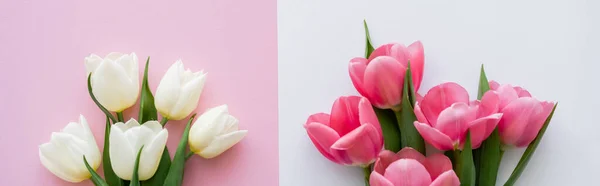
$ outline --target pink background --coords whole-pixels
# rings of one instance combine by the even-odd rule
[[[95,2],[75,0],[61,1],[20,1],[0,0],[0,100],[1,126],[0,143],[2,150],[0,157],[0,185],[93,185],[89,181],[79,184],[69,184],[54,176],[41,165],[38,155],[38,145],[48,141],[52,132],[60,130],[70,121],[76,121],[80,113],[86,116],[96,136],[97,142],[101,145],[103,140],[104,116],[87,95],[83,58],[93,52],[102,56],[112,51],[127,52],[136,52],[140,59],[140,70],[147,56],[151,56],[150,83],[154,92],[160,78],[171,64],[180,57],[187,68],[197,71],[203,69],[208,73],[208,79],[197,110],[199,114],[207,108],[228,103],[231,113],[239,118],[241,128],[250,130],[247,137],[231,149],[215,159],[205,160],[196,155],[186,164],[185,185],[278,185],[277,106],[277,55],[276,0],[207,0],[183,2],[179,1],[99,1]],[[184,122],[170,122],[167,126],[169,133],[168,147],[174,150],[184,127]],[[126,111],[126,119],[137,114],[137,109]]]

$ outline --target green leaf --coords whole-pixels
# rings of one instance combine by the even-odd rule
[[[396,119],[393,111],[389,109],[381,109],[374,107],[373,108],[377,116],[383,133],[385,149],[390,151],[397,152],[401,149],[400,136],[400,132],[396,123]]]
[[[403,94],[404,94],[408,95],[408,99],[410,102],[411,107],[414,107],[414,105],[416,102],[416,97],[413,83],[412,78],[410,59],[408,62],[407,69],[405,75],[404,83]]]
[[[497,127],[487,139],[483,141],[481,147],[474,151],[474,162],[476,169],[476,176],[478,185],[483,186],[495,186],[497,178],[498,171],[502,157],[503,153],[501,149],[501,142],[499,134]],[[486,92],[490,90],[489,83],[485,73],[483,65],[481,66],[480,75],[478,93],[478,99],[480,100]]]
[[[368,27],[365,19],[363,22],[365,31],[366,39],[365,56],[365,58],[369,58],[370,54],[374,51],[374,48],[371,42],[371,40]]]
[[[143,145],[139,150],[136,158],[134,167],[131,181],[129,186],[140,186],[139,177],[138,171],[139,167],[141,153],[144,147]]]
[[[142,84],[140,99],[139,119],[140,123],[144,123],[147,121],[153,120],[157,120],[158,116],[157,115],[157,111],[154,104],[154,98],[150,89],[148,82],[148,75],[149,61],[150,57],[148,57],[145,66],[144,74]]]
[[[108,184],[111,186],[123,186],[124,184],[122,180],[117,176],[112,168],[111,162],[109,154],[109,137],[111,125],[110,121],[108,117],[106,117],[106,123],[104,139],[103,156],[103,165],[104,175]]]
[[[559,103],[556,103],[553,109],[547,118],[543,126],[536,137],[529,145],[522,156],[506,183],[505,182],[504,186],[510,186],[514,185],[514,184],[520,176],[526,167],[529,161],[533,155],[543,136],[551,120],[556,108],[558,104]]]
[[[196,114],[193,114],[190,118],[186,126],[183,134],[177,149],[166,179],[163,186],[181,186],[183,179],[184,167],[186,158],[186,151],[188,142],[189,132],[191,124],[194,119]]]
[[[166,146],[161,157],[159,165],[156,172],[153,177],[145,181],[142,181],[142,186],[162,186],[166,178],[169,171],[169,169],[171,165],[171,158],[167,147]]]
[[[456,150],[455,149],[455,153],[459,153],[459,155],[455,154],[456,168],[456,173],[457,173],[462,186],[475,186],[476,177],[475,168],[473,160],[472,148],[470,131],[468,131],[465,143],[462,151]]]
[[[87,85],[89,94],[93,101],[107,117],[109,117],[113,123],[116,123],[117,121],[113,115],[103,106],[99,103],[93,93],[91,83],[91,74],[92,76],[91,72],[88,76],[87,81]]]
[[[90,173],[91,174],[91,178],[90,178],[94,184],[94,185],[99,186],[109,186],[96,172],[96,171],[92,169],[87,160],[84,154],[83,159],[83,160],[87,169]]]
[[[410,98],[414,93],[411,89],[412,85],[412,81],[409,77],[411,76],[410,69],[410,63],[407,69],[404,85],[403,92],[400,110],[395,112],[400,132],[401,146],[404,147],[411,147],[425,155],[425,144],[423,139],[415,127],[414,123],[417,119],[414,113],[412,98]]]

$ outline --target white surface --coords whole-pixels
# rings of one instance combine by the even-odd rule
[[[397,0],[381,1],[337,0],[278,0],[279,76],[279,119],[280,186],[363,186],[361,169],[341,166],[328,161],[314,148],[302,126],[309,115],[318,112],[329,112],[333,101],[340,95],[357,94],[349,78],[347,66],[350,59],[364,54],[364,36],[362,20],[367,19],[375,45],[391,42],[400,42],[408,44],[420,38],[425,48],[425,73],[420,92],[424,93],[434,85],[447,81],[455,81],[467,88],[473,98],[476,94],[480,63],[485,63],[488,78],[502,82],[524,86],[538,98],[559,101],[559,105],[553,121],[536,153],[516,185],[595,185],[600,174],[599,143],[600,122],[596,117],[600,112],[599,88],[600,53],[600,2],[576,0],[550,0],[528,1],[517,0],[471,1],[458,0],[444,1],[421,0],[409,1]],[[498,186],[505,182],[523,150],[509,150],[504,157]]]

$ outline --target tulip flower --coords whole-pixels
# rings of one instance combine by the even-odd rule
[[[156,91],[155,102],[156,107],[163,117],[173,120],[180,120],[188,116],[192,111],[196,109],[205,81],[206,74],[201,71],[193,73],[189,69],[185,70],[182,61],[178,59],[167,71],[161,80]]]
[[[140,91],[139,80],[139,73],[138,59],[135,53],[128,54],[114,53],[110,53],[104,59],[94,54],[92,54],[85,58],[85,63],[87,74],[91,74],[91,80],[92,92],[100,104],[110,111],[117,112],[121,112],[135,104],[137,100]]]
[[[109,154],[113,170],[117,176],[125,180],[131,180],[133,175],[134,166],[136,162],[137,155],[142,146],[144,147],[140,156],[138,174],[140,180],[146,180],[152,177],[155,173],[158,167],[159,161],[164,151],[168,136],[168,132],[167,129],[163,129],[161,124],[156,121],[148,121],[142,125],[141,125],[133,118],[125,123],[120,122],[115,124],[111,127],[109,139],[110,144],[109,148],[110,150]]]
[[[499,109],[500,113],[504,114],[498,125],[499,133],[503,144],[512,146],[523,147],[527,146],[534,140],[542,126],[554,107],[554,103],[546,101],[540,101],[532,97],[528,91],[518,86],[504,85],[499,85],[496,81],[491,81],[490,84],[491,91],[488,92],[495,94],[500,98]]]
[[[58,177],[66,181],[76,183],[90,178],[91,176],[84,163],[83,156],[85,156],[91,168],[95,170],[99,167],[101,160],[101,155],[93,135],[84,116],[79,116],[79,123],[71,122],[59,132],[52,133],[50,141],[39,146],[39,155],[41,163],[51,172]]]
[[[419,89],[423,74],[424,62],[424,50],[420,40],[407,47],[401,44],[386,44],[374,50],[368,59],[360,57],[355,58],[350,61],[349,68],[350,76],[355,87],[360,94],[369,99],[371,103],[378,108],[387,109],[391,108],[398,109],[401,99],[403,89],[405,73],[410,61],[413,84],[415,93]]]
[[[379,122],[370,103],[367,99],[356,96],[344,96],[337,99],[334,104],[330,114],[318,113],[310,116],[304,126],[311,140],[321,154],[333,162],[344,165],[367,166],[376,160],[378,153],[383,149],[383,137]]]
[[[374,170],[371,174],[370,179],[371,186],[459,186],[460,182],[459,179],[452,168],[452,163],[449,158],[448,158],[442,154],[436,154],[426,157],[414,149],[409,147],[405,147],[396,154],[390,151],[385,150],[381,152],[374,166]]]
[[[188,140],[189,142],[190,150],[196,154],[207,159],[215,157],[221,154],[243,139],[247,135],[247,130],[239,130],[238,126],[239,120],[229,114],[227,105],[222,105],[208,110],[199,117],[191,127]]]
[[[491,93],[487,93],[482,97],[481,101],[469,101],[469,96],[466,90],[461,86],[455,83],[445,83],[434,87],[419,101],[415,105],[414,111],[418,121],[413,122],[416,128],[424,139],[427,142],[440,150],[447,150],[462,149],[466,138],[467,131],[470,131],[473,149],[478,148],[481,144],[493,131],[502,117],[502,113],[497,113],[500,99],[496,94]]]

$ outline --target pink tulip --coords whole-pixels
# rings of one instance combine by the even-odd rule
[[[400,103],[402,95],[405,73],[410,60],[413,84],[415,92],[419,89],[423,74],[424,62],[424,48],[419,40],[407,47],[401,44],[387,44],[375,49],[368,59],[362,57],[358,57],[351,60],[349,66],[349,70],[352,81],[355,87],[360,94],[369,99],[376,107],[384,109],[392,108],[396,109]]]
[[[441,154],[436,154],[426,157],[417,151],[409,147],[404,148],[396,154],[386,150],[381,152],[374,166],[374,170],[371,174],[370,179],[371,186],[459,186],[460,182],[459,179],[452,168],[452,162],[445,156]]]
[[[502,113],[497,113],[500,99],[496,94],[490,93],[484,95],[481,101],[469,101],[469,96],[466,90],[461,86],[455,83],[450,82],[433,87],[422,99],[415,104],[414,111],[418,121],[413,122],[416,128],[424,139],[427,142],[440,150],[445,150],[462,149],[466,138],[467,131],[470,131],[471,137],[472,148],[477,149],[481,144],[493,131],[502,117]]]
[[[338,164],[349,165],[366,166],[374,162],[383,147],[383,138],[381,129],[377,118],[371,104],[367,99],[356,96],[344,96],[337,99],[332,108],[331,115],[324,113],[318,113],[310,116],[304,126],[310,138],[321,154],[330,160]]]
[[[507,145],[522,147],[528,146],[535,138],[542,127],[546,119],[554,107],[554,103],[546,101],[539,101],[531,96],[529,92],[521,87],[508,85],[500,85],[494,81],[490,81],[490,87],[492,91],[488,92],[496,95],[500,98],[499,109],[500,113],[504,114],[498,125],[498,128],[502,142]]]

